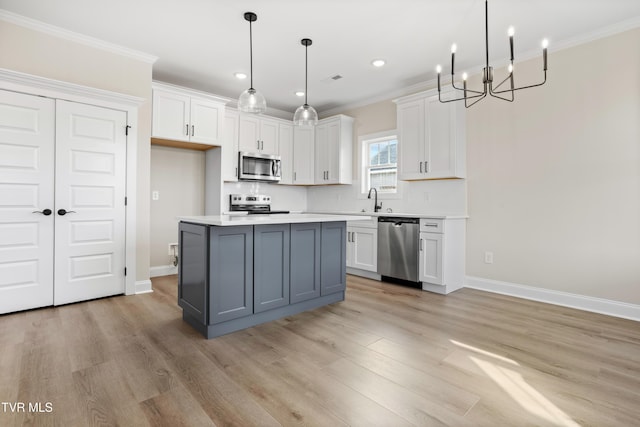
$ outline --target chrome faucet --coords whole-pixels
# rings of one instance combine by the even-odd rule
[[[371,187],[368,193],[367,199],[371,199],[371,192],[374,191],[375,191],[374,207],[374,212],[378,212],[382,207],[382,204],[378,205],[378,193],[376,188],[375,187]]]

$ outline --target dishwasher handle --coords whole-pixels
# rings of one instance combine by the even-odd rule
[[[393,225],[412,224],[419,224],[419,218],[415,218],[395,217],[381,216],[379,217],[378,218],[378,222],[381,223],[393,223]]]

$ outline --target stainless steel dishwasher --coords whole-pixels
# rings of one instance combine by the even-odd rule
[[[419,232],[419,218],[392,217],[382,216],[378,218],[378,274],[384,277],[393,278],[416,283],[418,282],[418,254]]]

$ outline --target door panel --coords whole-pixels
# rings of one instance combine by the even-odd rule
[[[126,112],[62,101],[56,101],[56,165],[55,248],[55,305],[124,293],[125,241],[125,196],[126,138],[125,134]],[[67,214],[60,214],[60,210],[66,210]]]
[[[54,169],[53,165],[55,112],[54,100],[5,91],[0,91],[0,314],[45,306],[53,304],[53,245],[54,215],[45,215],[41,213],[45,209],[54,209]]]

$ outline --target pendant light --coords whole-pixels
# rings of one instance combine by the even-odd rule
[[[253,88],[253,71],[252,48],[252,26],[251,24],[257,20],[257,15],[252,12],[246,12],[244,15],[244,19],[249,22],[250,30],[250,76],[251,80],[249,89],[245,90],[240,96],[238,100],[238,110],[242,112],[259,114],[265,112],[267,107],[265,97]]]
[[[301,39],[301,43],[305,48],[305,102],[302,106],[298,107],[294,114],[294,118],[293,119],[294,125],[301,126],[315,126],[318,121],[318,116],[316,110],[312,106],[308,105],[307,98],[308,88],[307,90],[308,74],[308,69],[307,48],[312,44],[312,40],[307,38]]]

